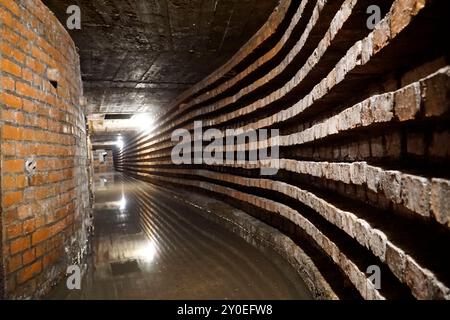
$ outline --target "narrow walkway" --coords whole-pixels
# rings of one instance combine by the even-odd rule
[[[311,297],[302,281],[291,267],[275,253],[266,249],[260,250],[250,245],[238,236],[201,216],[196,208],[177,199],[150,184],[113,173],[97,175],[95,181],[95,204],[94,217],[95,235],[93,241],[93,252],[90,265],[82,284],[82,290],[68,291],[63,282],[50,294],[49,299],[310,299]]]

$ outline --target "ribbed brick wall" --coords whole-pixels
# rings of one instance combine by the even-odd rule
[[[360,0],[312,1],[283,0],[269,22],[226,65],[182,95],[153,131],[128,139],[123,150],[115,154],[115,168],[130,175],[153,182],[198,190],[225,200],[283,232],[308,254],[321,274],[340,298],[389,299],[399,298],[450,299],[450,264],[445,256],[450,244],[450,189],[449,54],[448,42],[442,37],[449,11],[448,1],[404,0],[377,0],[383,18],[372,31],[366,25],[366,9],[374,1]],[[203,129],[280,129],[280,161],[278,175],[259,176],[261,164],[189,165],[173,165],[170,152],[177,143],[170,140],[174,129],[185,128],[193,132],[195,120],[203,120]],[[381,289],[368,280],[367,268],[375,264],[381,268]],[[259,148],[253,144],[247,148]]]
[[[0,64],[1,184],[2,276],[2,287],[7,298],[38,297],[48,291],[53,282],[65,272],[67,265],[74,263],[84,243],[83,222],[90,205],[88,186],[86,132],[84,115],[79,105],[82,90],[78,57],[75,46],[64,28],[47,8],[38,0],[0,0]],[[25,170],[25,161],[32,157],[36,162],[36,171],[29,175]]]

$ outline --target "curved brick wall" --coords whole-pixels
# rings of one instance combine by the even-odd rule
[[[38,0],[17,1],[0,0],[0,45],[1,171],[1,197],[2,265],[0,278],[5,297],[10,298],[39,297],[48,291],[51,285],[65,273],[67,265],[76,261],[85,242],[83,222],[90,206],[88,179],[88,153],[84,113],[79,104],[82,88],[79,67],[79,60],[74,44],[64,28],[47,8]],[[36,171],[29,175],[25,170],[25,159],[30,157],[36,161]],[[52,85],[51,81],[57,82],[57,89]]]
[[[390,299],[450,299],[450,264],[444,257],[450,243],[450,184],[449,78],[450,74],[448,46],[439,34],[445,28],[449,1],[403,0],[385,0],[375,2],[381,7],[382,19],[373,30],[368,29],[366,9],[373,1],[359,0],[283,1],[267,23],[226,65],[182,95],[171,111],[158,120],[156,128],[127,140],[124,149],[115,155],[115,168],[130,175],[159,184],[168,184],[200,191],[225,200],[284,233],[309,256],[316,269],[339,298]],[[177,143],[170,140],[173,129],[184,128],[193,131],[195,120],[202,120],[204,128],[280,129],[280,160],[278,174],[260,177],[258,169],[264,164],[173,165],[170,152]],[[381,272],[381,288],[368,281],[368,266],[377,265]],[[313,274],[305,282],[314,284]],[[252,143],[248,148],[257,149]]]

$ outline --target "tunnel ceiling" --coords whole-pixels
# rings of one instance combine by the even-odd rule
[[[79,50],[88,113],[149,112],[158,116],[170,102],[180,93],[209,74],[231,57],[263,24],[278,3],[278,0],[93,0],[43,0],[64,25],[69,16],[66,12],[67,7],[75,3],[81,8],[82,29],[69,31]]]

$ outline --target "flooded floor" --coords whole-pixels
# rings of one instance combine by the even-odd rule
[[[94,235],[88,270],[83,280],[81,290],[68,290],[65,283],[61,283],[50,295],[48,299],[310,299],[311,296],[302,281],[293,269],[280,257],[275,252],[255,248],[236,235],[199,214],[199,208],[191,206],[150,184],[126,177],[118,173],[97,175],[95,180]]]

